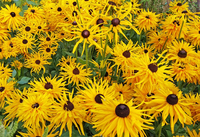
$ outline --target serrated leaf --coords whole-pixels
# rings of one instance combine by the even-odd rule
[[[12,73],[12,77],[15,77],[17,73],[18,72],[14,69]]]
[[[28,81],[32,78],[27,77],[23,76],[25,77],[21,77],[23,78],[19,81],[17,82],[20,84],[24,84],[28,83]]]

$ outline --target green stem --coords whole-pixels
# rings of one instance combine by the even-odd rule
[[[176,135],[178,131],[182,126],[181,124],[180,124],[176,131],[175,131],[173,135]]]
[[[119,70],[117,80],[117,84],[119,82],[119,78],[121,74],[121,70]]]
[[[138,45],[139,44],[140,45],[142,33],[142,30],[139,37]]]
[[[162,117],[160,123],[160,128],[158,133],[158,137],[161,137],[162,125]]]
[[[163,51],[168,40],[168,36],[167,39],[166,39],[164,44],[161,50],[161,53]]]
[[[181,28],[179,34],[178,39],[179,41],[180,37],[182,30],[184,22],[184,20],[181,25]]]
[[[78,0],[76,0],[79,12],[80,12],[80,8]]]
[[[88,47],[87,42],[85,46],[86,58],[86,72],[88,72],[88,62],[89,58],[88,53]]]

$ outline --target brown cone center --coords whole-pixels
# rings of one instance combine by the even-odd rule
[[[128,116],[130,112],[130,111],[129,107],[125,104],[120,104],[115,108],[115,112],[117,116],[124,118]]]
[[[116,26],[120,24],[120,20],[118,18],[114,18],[114,20],[113,18],[111,22],[113,26]]]
[[[72,111],[74,109],[74,105],[69,101],[67,101],[67,104],[64,104],[64,108],[63,109],[68,111]]]
[[[178,97],[174,94],[170,94],[169,96],[168,94],[166,101],[167,99],[167,101],[170,105],[174,105],[178,103]]]
[[[180,49],[182,50],[179,50],[178,55],[180,58],[186,58],[187,54],[187,53],[184,49]]]
[[[151,71],[152,72],[157,72],[158,68],[156,64],[152,63],[148,65],[148,67]]]
[[[95,97],[95,99],[96,103],[101,104],[102,104],[102,97],[104,97],[104,95],[102,94],[97,94]]]
[[[123,54],[124,57],[129,58],[130,56],[130,51],[126,50],[128,51],[124,51]]]

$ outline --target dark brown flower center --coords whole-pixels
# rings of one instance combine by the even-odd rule
[[[90,32],[87,30],[83,30],[82,33],[82,37],[87,38],[90,36]]]
[[[3,92],[5,88],[6,87],[0,87],[0,92]]]
[[[130,111],[129,107],[125,104],[120,104],[115,108],[115,112],[117,116],[124,118],[128,116],[130,112]]]
[[[178,27],[180,25],[178,20],[174,20],[173,23],[175,26],[177,23]]]
[[[2,52],[2,49],[0,47],[0,52]]]
[[[58,6],[57,11],[61,12],[59,11],[62,11],[62,9],[63,8],[59,7]]]
[[[50,41],[51,39],[52,38],[48,37],[47,36],[46,41]]]
[[[9,14],[13,17],[15,17],[16,16],[15,12],[12,12]]]
[[[75,2],[73,2],[73,6],[76,6],[78,4]]]
[[[69,61],[65,64],[70,65],[70,62]]]
[[[22,42],[23,44],[27,44],[28,42],[28,40],[24,39]]]
[[[178,103],[178,98],[175,94],[172,94],[168,95],[166,100],[170,105],[174,105]]]
[[[68,111],[72,111],[74,109],[74,105],[69,101],[68,100],[66,105],[65,103],[63,109]]]
[[[73,11],[72,14],[72,16],[77,16],[79,14],[75,11]]]
[[[78,68],[76,68],[73,70],[73,74],[78,75],[80,72]]]
[[[177,3],[177,6],[182,6],[182,3]]]
[[[41,26],[38,26],[38,29],[41,29]]]
[[[155,95],[154,93],[148,93],[147,96],[149,97]]]
[[[105,77],[109,76],[108,75],[108,72],[106,70]]]
[[[64,33],[61,33],[62,36],[64,36]]]
[[[180,58],[186,58],[187,54],[187,53],[184,49],[180,49],[182,50],[179,50],[178,55]]]
[[[102,94],[97,94],[95,97],[95,102],[99,104],[102,104],[102,97],[104,97],[104,95]]]
[[[98,24],[100,28],[101,26],[102,28],[104,21],[104,20],[100,18],[96,21],[97,26]]]
[[[188,13],[187,10],[183,10],[185,11],[182,11],[182,13]]]
[[[73,20],[72,25],[77,25],[77,23],[78,22],[74,21]]]
[[[30,11],[33,13],[35,13],[35,10],[33,9]]]
[[[93,11],[94,10],[90,9],[88,11],[91,16],[93,12]]]
[[[150,19],[149,15],[147,15],[146,18],[149,19]]]
[[[130,57],[130,53],[128,49],[127,51],[124,51],[123,54],[124,57],[129,58]]]
[[[148,50],[146,49],[145,48],[144,53],[148,53]]]
[[[134,73],[140,72],[138,70],[134,70]]]
[[[46,89],[53,89],[53,85],[49,82],[47,82],[44,87]]]
[[[32,105],[32,108],[38,108],[40,106],[38,105],[40,104],[36,103]]]
[[[11,41],[9,45],[12,49],[13,47],[13,43]]]
[[[148,65],[148,67],[151,71],[152,72],[157,72],[158,68],[156,64],[152,63]]]
[[[18,102],[23,103],[23,99],[20,98],[20,101]]]
[[[25,28],[26,31],[30,31],[32,29],[28,26],[26,27]]]
[[[35,63],[39,65],[40,64],[40,60],[36,60]]]
[[[46,52],[50,52],[52,50],[50,48],[46,48]]]
[[[113,18],[111,22],[113,26],[116,26],[120,24],[120,20],[118,18],[114,18],[114,20]]]
[[[116,6],[116,3],[112,1],[108,1],[108,4],[111,5]]]

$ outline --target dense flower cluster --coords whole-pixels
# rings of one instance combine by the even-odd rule
[[[21,3],[28,8],[22,12],[23,8],[15,5],[9,0],[6,1],[11,2],[0,9],[0,107],[4,112],[4,125],[7,126],[14,120],[22,123],[27,132],[18,132],[22,137],[36,137],[43,136],[46,127],[48,127],[48,137],[61,136],[67,128],[70,137],[73,135],[74,128],[82,135],[86,134],[84,127],[85,122],[91,124],[96,131],[95,136],[113,137],[117,136],[122,137],[145,137],[147,130],[155,130],[154,122],[161,118],[161,128],[170,122],[170,131],[174,134],[175,126],[178,122],[182,127],[200,122],[200,95],[195,93],[194,91],[200,82],[200,57],[199,53],[200,41],[200,18],[196,13],[192,13],[188,8],[188,2],[184,3],[180,1],[175,1],[170,3],[169,13],[157,14],[147,9],[140,8],[137,0],[43,0],[35,3],[36,6],[25,3]],[[197,135],[196,131],[192,131],[187,127],[189,136]],[[192,85],[187,91],[183,91],[186,87]]]

